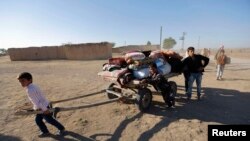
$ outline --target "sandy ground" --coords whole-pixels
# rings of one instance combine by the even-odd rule
[[[34,116],[14,116],[14,109],[28,101],[26,94],[24,90],[16,79],[16,76],[21,72],[28,71],[33,74],[35,84],[39,85],[41,89],[45,92],[48,99],[52,101],[74,98],[74,100],[70,100],[56,104],[55,106],[63,107],[78,106],[108,99],[103,91],[111,82],[106,82],[96,75],[101,69],[102,64],[107,60],[89,61],[70,61],[66,60],[44,61],[19,61],[11,62],[7,56],[0,58],[0,110],[1,114],[0,119],[0,140],[22,140],[26,141],[39,140],[64,140],[68,141],[83,140],[108,140],[115,141],[119,140],[124,141],[144,141],[148,140],[153,141],[207,141],[207,128],[209,124],[250,124],[250,101],[250,59],[246,58],[232,58],[232,63],[226,67],[223,81],[217,81],[215,75],[215,65],[212,59],[203,76],[202,88],[202,100],[197,102],[195,88],[191,102],[186,102],[183,89],[184,85],[183,75],[169,79],[178,83],[178,91],[176,109],[167,109],[160,95],[156,94],[153,95],[153,104],[148,113],[140,113],[134,104],[125,104],[116,102],[90,108],[64,112],[60,112],[57,119],[64,124],[68,132],[65,137],[59,137],[53,136],[41,139],[37,137],[39,131],[34,122]],[[49,129],[52,133],[57,132],[55,128],[47,124]],[[85,98],[83,95],[92,95]]]

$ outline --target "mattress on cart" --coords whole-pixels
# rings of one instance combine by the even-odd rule
[[[128,70],[126,69],[120,69],[120,70],[106,71],[99,72],[98,75],[99,76],[106,80],[116,81],[118,77],[126,71]]]

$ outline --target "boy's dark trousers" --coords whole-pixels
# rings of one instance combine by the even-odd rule
[[[49,123],[54,126],[59,130],[63,130],[65,129],[64,126],[51,116],[53,115],[51,114],[37,114],[35,119],[36,123],[41,131],[44,133],[49,133],[49,132],[44,122],[43,123],[43,119],[44,119]]]
[[[169,92],[165,91],[167,90],[163,91],[165,90],[161,91],[161,93],[165,102],[168,106],[169,107],[173,106],[172,102],[173,100],[173,98],[172,100],[169,94]]]
[[[158,83],[158,85],[153,85],[154,87],[157,91],[161,91],[161,94],[165,102],[168,106],[168,107],[175,106],[173,105],[174,103],[174,98],[171,97],[169,91],[171,89],[170,85],[167,84],[163,82],[162,83]]]

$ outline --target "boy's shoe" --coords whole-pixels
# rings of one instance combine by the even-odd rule
[[[198,95],[197,100],[201,100],[201,97],[199,96]]]
[[[48,137],[51,135],[49,132],[45,133],[41,132],[38,136],[39,138]]]
[[[61,130],[58,130],[55,135],[62,136],[65,134],[65,129]]]
[[[217,77],[216,80],[219,80],[219,77]]]

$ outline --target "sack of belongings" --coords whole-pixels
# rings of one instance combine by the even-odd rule
[[[157,67],[158,72],[163,75],[167,74],[171,72],[171,68],[170,64],[161,58],[159,58],[155,60],[155,63]]]
[[[182,69],[181,56],[177,53],[173,51],[169,50],[156,50],[151,52],[149,51],[145,52],[133,51],[127,53],[123,56],[109,59],[109,63],[105,64],[103,68],[103,72],[98,73],[98,75],[102,76],[104,78],[112,78],[119,77],[124,79],[125,78],[129,78],[125,80],[127,81],[131,81],[131,79],[143,79],[149,76],[150,75],[149,66],[150,64],[154,63],[157,65],[157,69],[160,74],[165,75],[171,73],[169,72],[174,72],[181,73]],[[130,75],[124,75],[128,73]]]

